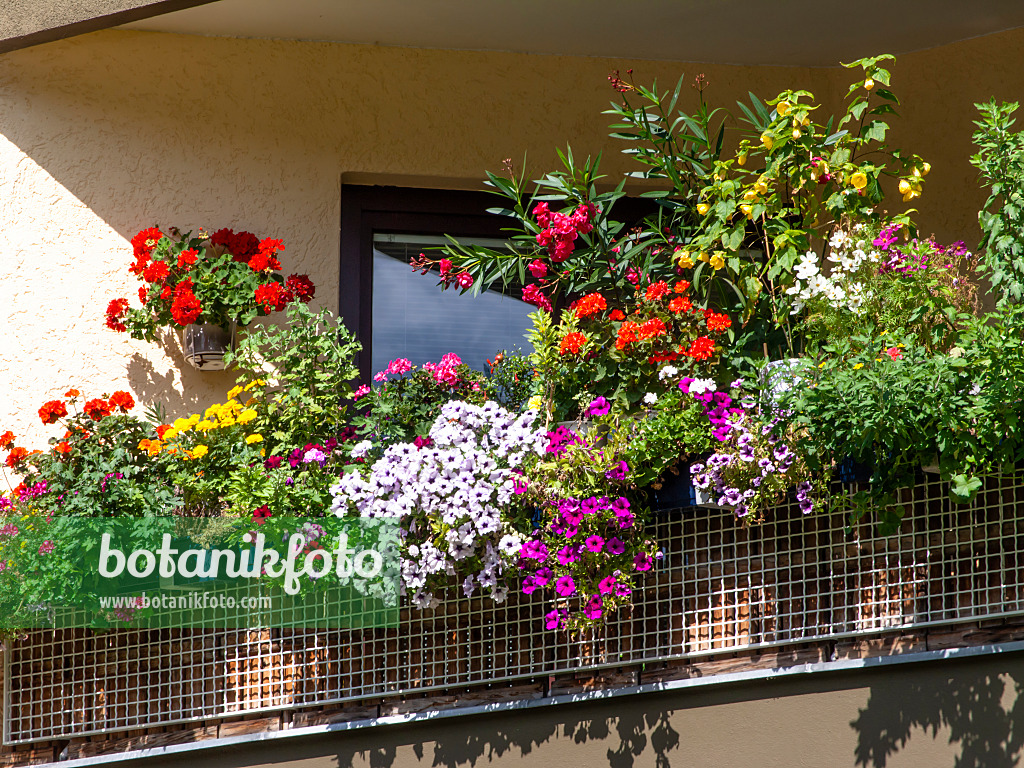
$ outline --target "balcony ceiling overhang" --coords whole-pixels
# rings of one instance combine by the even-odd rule
[[[320,41],[443,49],[505,51],[524,53],[765,65],[828,66],[881,52],[904,53],[1024,26],[1023,0],[987,0],[981,3],[966,3],[961,0],[864,0],[854,3],[831,0],[792,0],[774,5],[755,0],[462,0],[218,0],[195,7],[159,15],[125,25],[120,28],[214,36]]]

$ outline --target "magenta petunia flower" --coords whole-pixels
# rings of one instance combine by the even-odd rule
[[[601,552],[604,546],[604,540],[600,535],[595,534],[585,539],[585,546],[587,550],[593,553],[597,553]]]
[[[573,595],[576,590],[575,582],[571,576],[566,575],[558,578],[555,583],[555,591],[559,596],[566,597]]]

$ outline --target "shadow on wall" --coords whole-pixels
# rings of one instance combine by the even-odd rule
[[[670,753],[679,747],[680,735],[671,725],[668,712],[644,712],[624,708],[623,714],[616,717],[566,719],[558,723],[550,711],[536,711],[519,715],[498,714],[486,725],[464,731],[457,740],[452,738],[442,740],[431,738],[429,727],[423,738],[410,741],[417,765],[451,768],[491,763],[503,759],[510,762],[525,759],[537,748],[550,742],[563,745],[566,768],[581,765],[606,765],[610,768],[631,768],[635,765],[653,765],[659,768],[671,768]],[[405,763],[396,744],[338,754],[338,766],[368,765],[372,768],[391,768]],[[681,754],[675,765],[685,768],[692,763]],[[582,754],[576,750],[589,743],[598,748]],[[426,754],[425,744],[432,744],[433,755]]]
[[[868,768],[884,768],[908,747],[916,731],[934,738],[941,732],[948,733],[949,744],[957,750],[951,768],[1010,768],[1020,765],[1024,748],[1024,671],[1018,670],[1002,675],[982,675],[972,680],[950,677],[943,679],[939,677],[910,684],[872,686],[868,703],[851,726],[857,734],[856,765]]]

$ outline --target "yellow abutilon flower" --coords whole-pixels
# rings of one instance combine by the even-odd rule
[[[705,203],[698,203],[696,207],[699,214],[703,216],[707,214],[710,209],[709,204]]]
[[[694,267],[694,261],[689,251],[684,249],[680,249],[675,252],[676,254],[677,265],[681,268],[685,269]]]
[[[723,257],[717,252],[711,256],[708,263],[717,271],[725,266],[725,262]]]
[[[776,107],[777,114],[780,116],[785,116],[789,111],[791,107],[790,103],[786,101],[780,101]]]
[[[763,145],[766,149],[770,150],[773,145],[773,140],[768,132],[763,132],[760,138]]]
[[[850,177],[850,184],[855,188],[859,190],[867,186],[867,177],[865,173],[861,171],[856,171]]]

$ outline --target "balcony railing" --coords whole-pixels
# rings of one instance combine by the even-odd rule
[[[256,712],[476,686],[599,668],[693,657],[1024,614],[1024,476],[989,480],[972,505],[958,506],[948,501],[946,485],[929,476],[903,494],[908,514],[898,535],[883,538],[866,522],[849,529],[844,513],[801,514],[794,502],[770,510],[765,524],[745,529],[720,509],[692,508],[662,514],[653,528],[666,556],[636,594],[634,606],[598,633],[574,640],[544,629],[542,615],[551,608],[540,599],[518,595],[501,605],[463,598],[455,587],[432,613],[404,609],[398,629],[346,631],[223,630],[37,631],[12,644],[5,655],[4,742],[14,744],[228,717]]]

